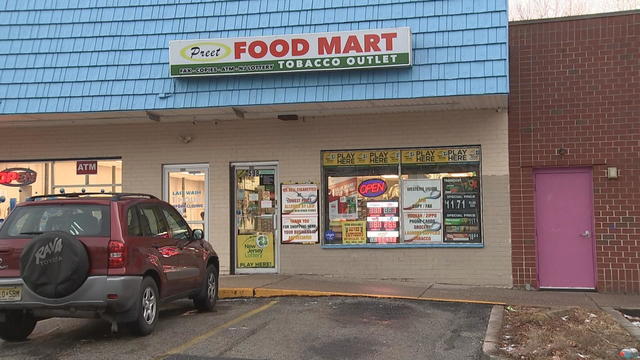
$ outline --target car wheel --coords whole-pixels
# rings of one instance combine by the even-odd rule
[[[156,283],[151,277],[146,277],[142,280],[141,289],[136,302],[137,310],[136,320],[130,323],[129,326],[134,333],[141,336],[145,336],[153,332],[158,320],[159,314],[158,306],[159,304],[159,295]]]
[[[37,321],[31,314],[20,311],[9,311],[5,313],[5,321],[0,323],[0,338],[6,341],[24,341],[32,333],[36,325]]]
[[[210,311],[214,310],[217,301],[218,293],[218,272],[217,268],[213,265],[208,265],[205,280],[203,287],[198,295],[194,299],[194,304],[197,309],[201,311]]]

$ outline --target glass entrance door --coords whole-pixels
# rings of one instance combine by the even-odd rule
[[[275,164],[254,163],[250,164],[236,164],[232,165],[233,185],[233,197],[235,273],[239,274],[254,273],[273,273],[277,272],[278,219],[277,212],[279,199],[277,189],[277,168]]]
[[[163,168],[163,199],[176,208],[187,221],[191,229],[202,229],[207,235],[208,229],[208,165],[204,164],[188,164],[183,165],[165,165]],[[206,235],[205,239],[210,240]]]

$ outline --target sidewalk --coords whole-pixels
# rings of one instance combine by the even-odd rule
[[[257,274],[253,275],[221,275],[220,280],[220,298],[245,297],[300,296],[363,296],[419,299],[439,301],[468,302],[504,305],[521,305],[550,307],[557,306],[578,306],[590,308],[600,308],[607,307],[631,309],[640,309],[640,295],[604,294],[593,292],[553,291],[530,291],[491,287],[467,286],[436,284],[428,284],[396,280],[380,280],[376,281],[307,275],[288,275]]]

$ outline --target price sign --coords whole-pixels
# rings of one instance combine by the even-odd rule
[[[457,178],[442,178],[444,191],[443,206],[444,228],[444,236],[443,241],[453,243],[481,243],[480,216],[479,185],[479,179],[476,177],[459,177]]]

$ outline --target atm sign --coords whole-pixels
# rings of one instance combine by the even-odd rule
[[[77,175],[96,175],[97,173],[97,161],[77,161],[76,170]]]

